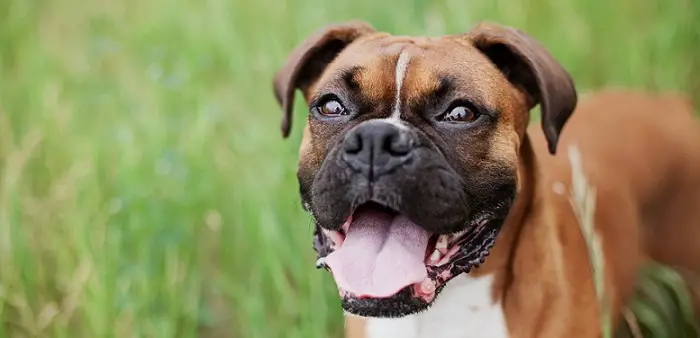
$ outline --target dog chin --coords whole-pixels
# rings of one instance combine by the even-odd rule
[[[442,287],[434,292],[431,296],[431,300],[429,301],[422,297],[416,295],[415,290],[416,286],[411,286],[403,289],[393,296],[385,298],[359,297],[360,296],[350,294],[344,291],[340,291],[342,301],[341,303],[343,308],[346,313],[362,317],[387,318],[397,318],[418,313],[428,309],[432,303],[432,301],[439,293]]]
[[[464,230],[448,234],[431,233],[409,220],[406,216],[373,202],[363,204],[355,210],[339,230],[329,230],[317,224],[315,234],[314,247],[318,255],[317,268],[324,268],[332,273],[337,285],[344,310],[351,314],[366,317],[381,317],[386,318],[408,316],[428,309],[445,285],[453,278],[483,263],[494,243],[512,201],[506,200],[465,222]]]

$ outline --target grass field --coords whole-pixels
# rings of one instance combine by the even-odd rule
[[[571,71],[581,90],[613,86],[684,90],[700,99],[700,5],[697,0],[658,1],[644,0],[497,0],[493,1],[419,0],[348,1],[274,0],[121,0],[76,1],[4,0],[0,6],[0,337],[186,337],[307,338],[338,337],[342,327],[342,314],[332,279],[314,268],[310,220],[300,208],[295,177],[296,156],[304,113],[297,114],[291,139],[282,140],[279,129],[281,112],[272,95],[271,78],[288,52],[310,32],[330,22],[359,18],[392,33],[434,35],[463,32],[483,18],[522,28],[540,40]]]

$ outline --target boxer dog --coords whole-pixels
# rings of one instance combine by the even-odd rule
[[[302,204],[315,220],[314,247],[318,254],[317,267],[329,270],[339,290],[340,301],[346,314],[346,336],[367,338],[568,337],[597,337],[601,336],[598,306],[586,244],[571,203],[571,165],[565,149],[575,144],[581,156],[583,172],[596,191],[595,228],[601,239],[605,266],[605,287],[616,324],[622,308],[634,293],[637,272],[647,259],[697,272],[700,266],[700,129],[687,100],[670,95],[617,91],[601,92],[579,102],[573,80],[564,68],[532,37],[515,29],[484,21],[465,34],[437,37],[409,37],[380,32],[365,22],[353,21],[327,26],[305,39],[292,53],[274,79],[274,93],[284,112],[282,132],[286,138],[290,131],[296,90],[301,90],[308,105],[308,117],[299,151],[298,180]],[[541,107],[541,127],[528,126],[532,108]]]

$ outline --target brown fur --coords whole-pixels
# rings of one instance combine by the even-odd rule
[[[567,152],[569,145],[577,145],[581,151],[585,174],[597,191],[596,228],[603,240],[608,290],[616,315],[632,294],[638,269],[646,258],[700,273],[700,138],[700,125],[694,120],[690,103],[683,97],[630,91],[606,91],[590,95],[572,111],[577,102],[571,78],[532,38],[516,30],[491,24],[480,24],[465,35],[436,38],[397,37],[377,32],[363,22],[354,22],[323,29],[310,37],[291,56],[275,80],[275,92],[285,111],[284,135],[288,134],[294,88],[300,88],[309,102],[328,90],[345,90],[348,81],[355,87],[364,115],[349,125],[329,125],[309,118],[300,150],[299,177],[301,182],[312,180],[332,146],[354,125],[366,119],[389,116],[396,91],[394,72],[399,53],[404,52],[412,56],[402,89],[403,119],[415,125],[432,138],[443,142],[457,166],[463,168],[499,169],[517,172],[518,195],[489,258],[472,275],[495,274],[494,297],[502,301],[511,337],[599,337],[598,314],[586,247],[569,201],[571,174]],[[425,124],[418,113],[439,87],[441,75],[455,75],[459,92],[470,94],[470,99],[500,114],[496,126],[478,132],[447,136]],[[363,338],[363,322],[356,317],[348,317],[346,338]],[[530,108],[539,103],[543,111],[542,127],[528,126]],[[564,195],[555,191],[555,185],[566,188]],[[350,80],[338,76],[351,69]]]

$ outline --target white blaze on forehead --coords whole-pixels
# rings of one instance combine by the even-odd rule
[[[405,78],[408,67],[410,60],[409,56],[404,50],[399,56],[396,66],[395,73],[396,93],[394,105],[392,110],[391,119],[399,120],[401,112],[401,91],[403,82]]]

